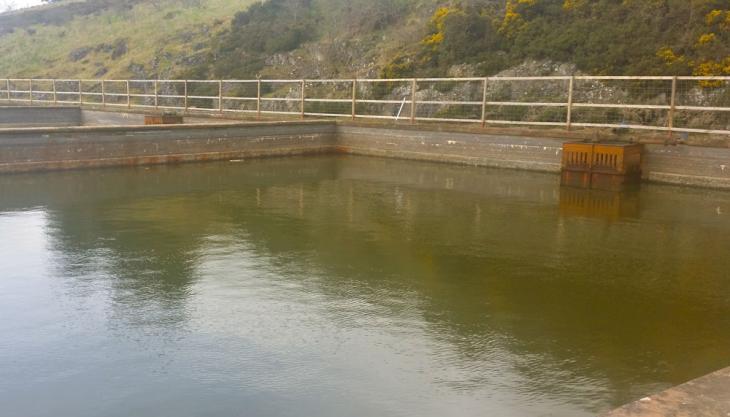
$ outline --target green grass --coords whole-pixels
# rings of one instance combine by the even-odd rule
[[[163,0],[155,3],[142,3],[125,12],[106,10],[97,15],[78,17],[63,26],[47,25],[37,25],[0,37],[0,76],[17,77],[40,77],[57,78],[70,77],[93,78],[102,67],[108,70],[103,78],[126,78],[134,75],[130,69],[131,64],[144,66],[146,73],[151,74],[157,71],[161,77],[168,77],[185,67],[179,60],[194,53],[196,45],[204,51],[215,34],[227,28],[231,18],[239,11],[244,10],[257,0]],[[101,44],[113,44],[120,39],[127,39],[128,53],[113,61],[108,52],[94,51],[75,63],[70,58],[70,53],[78,48],[89,47],[93,48]]]

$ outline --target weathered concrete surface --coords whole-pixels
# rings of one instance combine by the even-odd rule
[[[605,417],[730,417],[730,367],[721,370],[652,396],[640,400],[603,415]]]
[[[144,113],[130,113],[72,108],[18,107],[16,111],[29,120],[36,113],[47,116],[47,123],[58,123],[49,115],[60,111],[59,119],[71,123],[84,122],[85,127],[34,129],[0,129],[0,172],[12,172],[117,165],[130,165],[228,159],[259,156],[290,155],[315,152],[337,152],[354,154],[558,173],[560,169],[563,142],[579,139],[581,134],[567,133],[562,138],[559,132],[521,131],[513,135],[493,130],[453,129],[437,125],[394,125],[325,121],[293,121],[247,122],[186,116],[187,125],[142,127]],[[718,147],[646,145],[643,168],[644,178],[656,182],[706,187],[730,189],[730,147]]]
[[[730,189],[730,148],[719,148],[701,147],[682,145],[675,146],[645,145],[645,161],[643,169],[645,179],[655,182],[694,186]]]
[[[82,124],[85,126],[131,126],[144,125],[144,119],[145,115],[151,112],[125,112],[113,111],[91,110],[85,108],[82,111]],[[241,122],[236,120],[219,118],[203,117],[190,115],[184,117],[184,122],[190,124],[231,124]]]
[[[2,106],[0,109],[0,128],[25,127],[37,127],[80,126],[82,123],[82,111],[80,107],[38,107],[16,106]]]
[[[380,127],[340,124],[337,145],[340,151],[355,154],[467,164],[492,167],[521,169],[548,172],[560,172],[563,143],[575,138],[548,138],[536,136],[515,136],[429,130],[428,128]],[[645,145],[643,172],[645,180],[671,184],[730,189],[730,148],[715,148],[680,145],[673,146],[655,145]]]
[[[413,129],[340,125],[338,132],[338,149],[343,152],[362,155],[381,156],[409,159],[468,164],[480,166],[521,169],[556,173],[560,171],[560,164],[563,140],[547,138],[510,136]]]
[[[309,121],[305,122],[255,123],[149,126],[105,127],[40,128],[30,129],[0,129],[0,173],[82,168],[90,167],[157,164],[213,160],[239,159],[243,158],[333,152],[336,138],[336,125],[332,122]]]

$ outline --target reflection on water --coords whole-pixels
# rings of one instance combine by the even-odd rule
[[[297,416],[589,415],[730,364],[730,303],[729,299],[730,194],[646,185],[639,193],[615,194],[560,188],[555,176],[365,158],[302,158],[142,169],[108,170],[0,177],[0,398],[5,414],[29,416],[166,416],[231,415]]]
[[[560,212],[565,216],[581,216],[586,217],[601,218],[609,220],[617,220],[625,218],[638,218],[640,214],[640,193],[639,189],[615,191],[582,188],[562,186],[560,189]]]

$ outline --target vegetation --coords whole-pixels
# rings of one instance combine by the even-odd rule
[[[673,75],[730,75],[730,6],[726,0],[288,0],[103,0],[89,1],[67,0],[35,10],[0,15],[0,73],[11,75],[67,77],[192,77],[252,78],[257,76],[296,77],[375,76],[448,75],[455,67],[467,65],[472,75],[492,75],[531,59],[574,64],[579,71],[592,74]]]

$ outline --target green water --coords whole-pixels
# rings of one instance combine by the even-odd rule
[[[647,185],[638,193],[618,195],[561,190],[555,176],[393,160],[323,157],[164,167],[0,176],[0,415],[21,417],[150,416],[581,416],[595,414],[730,364],[730,193]]]

